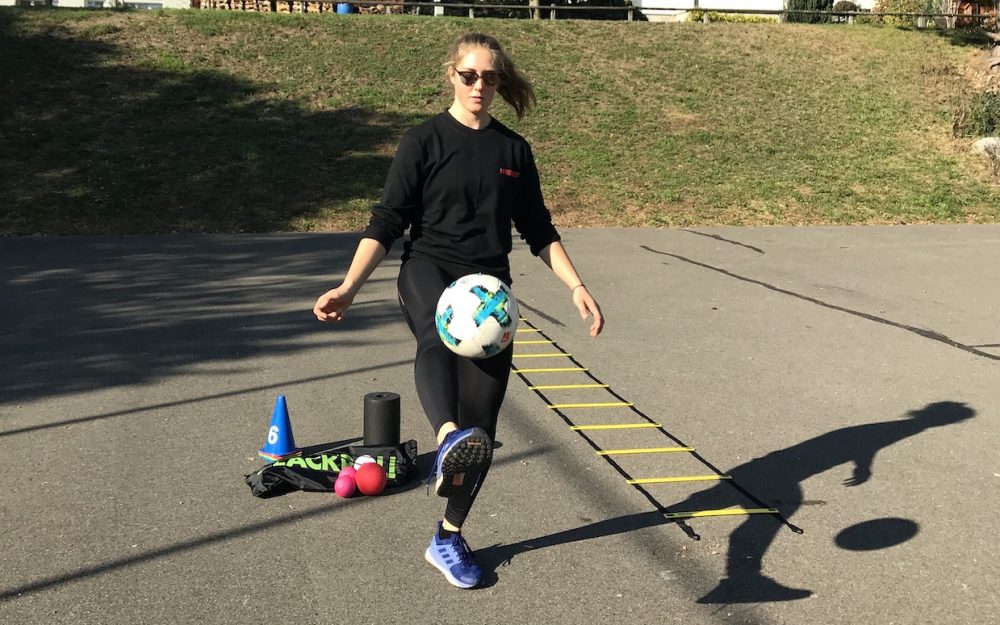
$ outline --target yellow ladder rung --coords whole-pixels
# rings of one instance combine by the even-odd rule
[[[512,373],[532,373],[555,372],[585,372],[589,369],[581,367],[564,367],[560,368],[556,368],[530,368],[524,369],[520,368],[516,369],[512,369]]]
[[[568,357],[572,356],[572,354],[560,352],[556,353],[548,353],[526,354],[514,354],[512,358],[545,358],[564,357]]]
[[[630,424],[610,424],[588,425],[572,426],[571,429],[575,431],[600,430],[630,429],[651,428],[660,428],[661,424],[649,423],[634,423]]]
[[[692,447],[664,447],[660,448],[639,448],[629,449],[603,450],[596,453],[603,456],[612,455],[640,454],[653,453],[686,452],[691,452],[696,450]]]
[[[690,482],[699,481],[715,481],[732,479],[729,475],[695,475],[693,476],[661,477],[655,478],[644,478],[628,480],[627,483],[633,485],[664,483]]]
[[[539,385],[526,387],[530,390],[549,390],[572,389],[595,388],[608,388],[608,384],[591,384],[578,384],[556,385]]]
[[[518,329],[517,328],[516,333],[524,333],[541,332],[541,330],[540,329],[532,328],[524,328],[522,329]]]
[[[604,403],[571,403],[547,405],[551,409],[561,409],[584,408],[599,408],[622,407],[629,407],[634,405],[629,402],[606,402]]]
[[[551,340],[515,340],[512,342],[516,345],[546,344],[552,344],[555,342]]]
[[[727,516],[761,514],[779,514],[778,510],[771,508],[754,508],[750,509],[740,508],[728,508],[730,509],[706,510],[686,512],[664,513],[664,518],[669,519],[693,518],[700,517]]]

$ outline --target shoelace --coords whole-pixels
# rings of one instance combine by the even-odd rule
[[[456,538],[454,549],[459,562],[460,563],[465,566],[469,566],[475,564],[474,560],[472,556],[471,549],[462,535],[458,534],[455,538]]]

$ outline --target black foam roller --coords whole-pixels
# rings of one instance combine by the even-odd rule
[[[364,395],[364,446],[397,446],[400,441],[400,395],[390,392],[375,392]]]

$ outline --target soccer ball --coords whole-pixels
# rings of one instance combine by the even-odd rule
[[[438,334],[446,346],[456,354],[474,359],[491,357],[505,349],[513,340],[519,316],[517,303],[509,287],[501,280],[485,274],[470,274],[460,278],[447,287],[438,301],[435,318]]]

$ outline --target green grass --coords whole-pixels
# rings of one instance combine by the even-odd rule
[[[0,18],[0,99],[6,106],[0,125],[0,234],[321,230],[358,228],[378,195],[401,132],[451,103],[440,67],[451,41],[470,28],[498,35],[538,90],[540,106],[520,123],[498,99],[494,113],[533,143],[548,203],[560,225],[676,226],[698,224],[792,224],[999,221],[1000,203],[986,163],[968,153],[969,139],[952,139],[953,115],[968,86],[963,74],[982,52],[959,37],[875,27],[760,24],[671,24],[435,18],[410,16],[270,15],[205,11],[123,12],[2,9]]]

